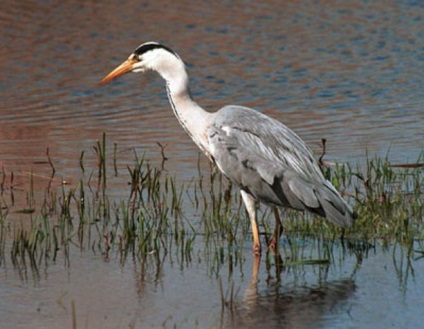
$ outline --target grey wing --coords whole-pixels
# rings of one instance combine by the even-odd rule
[[[306,209],[328,218],[339,225],[346,226],[352,222],[351,210],[331,184],[323,176],[318,165],[307,146],[295,133],[279,122],[247,107],[229,106],[220,110],[217,114],[209,132],[209,139],[210,151],[218,167],[228,178],[259,200],[263,202],[302,210]]]

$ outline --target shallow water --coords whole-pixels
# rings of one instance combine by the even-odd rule
[[[259,326],[271,328],[419,328],[422,322],[422,310],[424,303],[421,293],[424,280],[424,262],[407,256],[405,250],[399,246],[386,248],[376,245],[364,255],[361,263],[355,254],[341,249],[337,244],[331,248],[333,262],[329,265],[308,265],[286,266],[279,272],[272,256],[263,257],[259,264],[255,264],[250,248],[245,248],[240,259],[233,259],[226,253],[221,262],[214,262],[206,258],[202,242],[198,241],[192,253],[192,260],[188,262],[178,257],[178,252],[173,250],[159,262],[152,256],[145,259],[128,259],[124,264],[120,264],[119,258],[112,256],[107,260],[101,255],[94,255],[89,250],[82,254],[72,251],[70,264],[65,265],[62,260],[51,264],[38,273],[29,271],[20,279],[17,270],[1,268],[0,277],[3,297],[0,302],[1,328],[43,328],[72,327],[73,317],[78,328],[255,328]],[[318,242],[302,241],[301,246],[312,259],[317,259]],[[283,258],[290,257],[289,253],[282,253]]]
[[[131,2],[124,4],[114,1],[17,1],[3,0],[0,12],[0,71],[0,162],[6,183],[2,185],[2,201],[8,205],[12,222],[27,221],[27,216],[16,212],[26,206],[30,181],[34,189],[36,200],[42,200],[52,172],[46,153],[47,147],[56,172],[52,187],[60,192],[61,180],[76,185],[81,175],[79,160],[83,151],[87,173],[98,168],[93,147],[105,132],[110,145],[117,142],[121,175],[109,187],[115,201],[128,195],[126,164],[134,161],[134,149],[156,164],[161,162],[159,142],[165,146],[166,169],[184,182],[197,175],[198,150],[178,125],[167,102],[163,82],[154,74],[127,76],[106,86],[99,86],[100,79],[124,59],[140,43],[151,40],[161,41],[176,50],[187,64],[191,78],[191,89],[198,102],[211,111],[227,104],[240,104],[253,107],[280,120],[293,129],[319,154],[321,138],[327,138],[327,160],[361,164],[368,155],[388,156],[395,163],[416,162],[424,148],[424,84],[422,75],[424,42],[424,7],[421,1],[368,1],[294,2],[263,1],[259,3],[226,1],[211,4],[183,1]],[[418,292],[422,290],[421,261],[412,262],[416,276],[406,279],[399,274],[391,249],[376,248],[352,276],[357,259],[350,254],[329,267],[323,279],[320,267],[313,266],[283,271],[280,281],[268,274],[262,259],[258,283],[252,285],[252,258],[249,246],[232,275],[224,268],[216,272],[203,256],[181,267],[167,257],[158,271],[153,264],[146,272],[137,260],[121,266],[116,256],[107,261],[89,251],[71,253],[70,265],[63,260],[46,266],[40,273],[18,273],[10,263],[0,266],[0,286],[3,293],[0,305],[0,327],[56,327],[63,324],[71,326],[73,300],[79,328],[125,327],[132,323],[137,327],[249,327],[256,323],[304,328],[419,327],[423,301]],[[219,281],[226,290],[233,284],[237,293],[232,307],[221,308]],[[205,245],[200,240],[194,247],[200,251]],[[203,168],[207,168],[205,159],[200,157]]]

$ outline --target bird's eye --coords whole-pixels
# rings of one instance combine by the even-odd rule
[[[130,57],[131,60],[135,60],[139,62],[141,61],[141,58],[137,55],[136,54],[132,54]]]

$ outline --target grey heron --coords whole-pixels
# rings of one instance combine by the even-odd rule
[[[195,143],[229,180],[239,187],[241,195],[251,222],[252,232],[254,241],[253,248],[255,254],[260,254],[261,248],[256,211],[257,201],[274,206],[288,207],[298,210],[306,210],[323,217],[342,227],[351,226],[356,215],[330,182],[323,175],[318,164],[307,145],[291,130],[280,122],[253,109],[234,105],[226,106],[215,112],[207,112],[193,100],[189,87],[189,79],[184,63],[177,53],[164,45],[154,42],[147,42],[139,46],[124,62],[103,78],[102,82],[105,83],[129,72],[143,72],[149,70],[156,71],[166,82],[167,94],[173,111],[178,121]],[[278,217],[276,225],[280,225]]]

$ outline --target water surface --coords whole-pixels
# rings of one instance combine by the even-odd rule
[[[165,146],[166,169],[181,181],[190,181],[197,173],[198,150],[178,124],[167,102],[163,81],[154,74],[133,74],[101,87],[98,82],[142,42],[156,40],[172,47],[186,62],[191,79],[191,89],[197,101],[207,109],[213,111],[227,104],[239,104],[253,107],[280,120],[294,130],[319,154],[321,138],[328,139],[326,160],[361,164],[367,156],[388,156],[393,163],[416,162],[424,148],[424,84],[422,72],[424,60],[424,7],[422,1],[349,1],[345,0],[308,2],[282,1],[200,3],[191,1],[121,2],[113,1],[3,1],[0,12],[0,169],[5,176],[2,194],[2,207],[8,208],[11,226],[28,223],[28,215],[19,212],[27,203],[29,185],[34,187],[36,207],[40,207],[52,172],[46,153],[47,149],[56,173],[51,187],[60,193],[63,180],[73,187],[81,178],[80,157],[84,153],[86,176],[97,169],[97,161],[93,148],[106,132],[109,148],[108,160],[112,157],[112,143],[117,143],[120,174],[109,187],[113,203],[129,195],[126,163],[133,164],[134,150],[154,163],[161,163],[159,143]],[[169,255],[161,264],[128,260],[122,265],[117,254],[107,259],[91,251],[72,251],[69,262],[63,258],[48,264],[37,273],[17,271],[10,262],[0,265],[0,285],[3,297],[0,302],[1,328],[13,328],[70,326],[74,302],[78,328],[161,327],[193,328],[238,327],[248,328],[266,323],[271,327],[322,328],[416,328],[422,324],[422,263],[402,249],[375,247],[358,267],[358,258],[335,247],[334,253],[340,256],[329,266],[306,266],[286,269],[280,274],[267,269],[263,258],[256,278],[249,240],[237,265],[231,272],[229,258],[225,258],[218,269],[203,253],[204,241],[195,242],[192,261],[181,264]],[[222,306],[220,286],[227,293],[234,288],[235,298],[231,306]],[[200,157],[201,169],[208,170],[206,160]],[[414,275],[404,265],[412,265]]]

